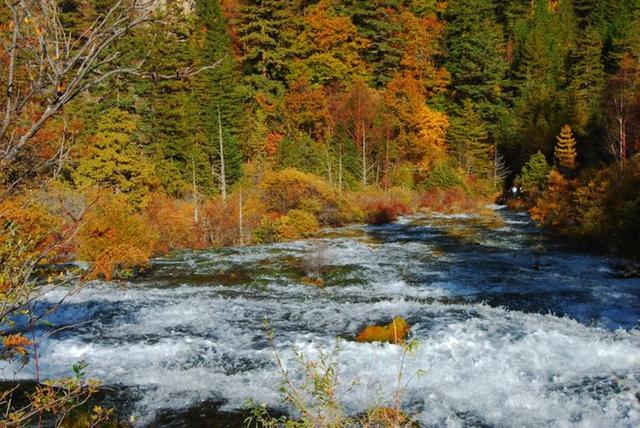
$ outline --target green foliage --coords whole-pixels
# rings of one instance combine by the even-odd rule
[[[82,153],[79,159],[78,165],[73,174],[73,178],[76,185],[81,188],[96,186],[108,187],[114,191],[127,195],[132,203],[136,205],[142,204],[145,196],[157,187],[159,183],[155,175],[154,167],[145,157],[140,147],[136,144],[137,120],[133,115],[117,108],[112,108],[104,114],[97,126],[96,131],[81,149]]]
[[[477,113],[471,100],[469,98],[463,102],[463,108],[459,116],[454,116],[451,122],[451,126],[449,130],[448,139],[460,167],[464,169],[468,175],[475,175],[479,177],[486,177],[490,175],[492,168],[492,163],[489,157],[488,132],[479,114]]]
[[[544,189],[546,185],[551,169],[544,155],[539,150],[531,157],[518,176],[515,181],[515,184],[523,189],[523,191],[529,194],[533,194]]]
[[[426,180],[422,183],[422,187],[426,190],[435,189],[447,189],[461,186],[463,185],[463,181],[457,169],[449,162],[445,162],[439,164],[431,171]]]
[[[445,36],[446,58],[445,66],[452,76],[452,81],[455,99],[462,100],[470,99],[476,103],[483,118],[488,121],[496,118],[496,110],[504,100],[505,80],[507,69],[505,39],[501,26],[495,20],[496,3],[492,0],[451,1],[445,15],[448,22]]]

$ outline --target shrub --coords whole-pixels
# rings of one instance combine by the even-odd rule
[[[273,214],[264,217],[254,235],[256,242],[261,243],[281,242],[309,237],[318,232],[319,226],[318,220],[311,214],[301,210],[294,209],[284,216],[280,216]]]
[[[120,196],[107,194],[99,196],[95,206],[87,215],[77,237],[77,254],[80,259],[92,262],[96,265],[91,275],[95,277],[100,276],[111,278],[122,267],[122,273],[129,273],[136,268],[144,268],[147,264],[148,260],[156,251],[159,246],[159,236],[145,217],[138,213],[128,204],[126,199]],[[110,267],[115,268],[108,275],[105,271]]]
[[[384,342],[396,344],[403,344],[410,331],[410,327],[406,320],[400,317],[396,317],[388,325],[380,326],[367,326],[360,332],[356,338],[356,342]]]
[[[459,188],[445,189],[447,190],[437,189],[432,189],[422,194],[419,203],[420,207],[427,210],[439,212],[450,212],[473,211],[480,210],[488,201],[482,196],[471,195]]]
[[[173,199],[161,193],[155,193],[149,197],[149,201],[145,213],[150,226],[158,235],[158,245],[155,252],[165,253],[169,251],[190,248],[203,248],[202,232],[198,226],[194,221],[194,207],[192,203],[179,200]]]
[[[373,225],[382,225],[392,223],[396,221],[398,217],[398,213],[394,206],[383,202],[380,202],[375,205],[367,208],[366,222]]]
[[[28,264],[50,261],[59,255],[60,248],[56,248],[54,252],[46,254],[48,248],[59,241],[58,234],[61,228],[60,223],[43,205],[32,198],[26,197],[7,198],[0,203],[0,287],[4,291],[9,291],[7,286],[15,282],[15,278],[20,276],[24,267]],[[43,254],[47,255],[44,260],[38,260]]]
[[[326,182],[322,178],[293,169],[289,168],[279,171],[274,171],[267,174],[261,186],[262,195],[261,200],[266,210],[284,215],[295,208],[312,214],[324,225],[340,225],[340,203],[336,191]]]

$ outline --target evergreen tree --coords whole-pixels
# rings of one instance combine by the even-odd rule
[[[281,92],[291,63],[296,55],[296,40],[302,29],[299,6],[298,1],[264,0],[247,0],[241,10],[241,15],[237,23],[237,30],[242,51],[242,59],[244,67],[244,73],[250,85],[259,92],[267,94],[277,94]]]
[[[571,87],[575,94],[575,104],[574,108],[579,114],[574,116],[581,128],[588,124],[594,116],[596,116],[601,105],[605,81],[605,75],[604,66],[602,62],[603,42],[600,34],[594,27],[588,27],[583,33],[578,42],[578,47],[576,50],[573,60],[572,78]]]
[[[452,118],[451,125],[448,135],[449,144],[453,147],[455,157],[456,157],[461,168],[465,169],[468,175],[473,174],[483,177],[490,176],[491,171],[493,170],[492,161],[489,156],[488,134],[482,119],[476,110],[472,101],[468,99],[463,102],[463,108],[460,115]]]
[[[568,125],[564,125],[561,130],[560,134],[557,138],[557,142],[554,151],[554,155],[557,166],[570,171],[576,167],[576,159],[577,155],[576,146],[576,141],[573,135],[572,128]]]
[[[400,36],[402,29],[399,17],[402,10],[402,0],[373,0],[369,1],[351,0],[343,0],[345,13],[351,17],[361,36],[369,40],[370,44],[363,54],[364,59],[373,66],[373,82],[376,87],[382,87],[391,79],[393,75],[400,67],[403,41]]]
[[[495,3],[491,0],[456,0],[450,2],[446,14],[448,24],[445,36],[446,59],[445,68],[451,73],[454,92],[453,96],[457,100],[471,99],[476,105],[481,115],[485,120],[493,122],[497,115],[498,108],[504,101],[505,74],[508,68],[504,38],[501,26],[496,21]]]
[[[539,151],[533,155],[525,165],[515,181],[516,186],[521,187],[523,191],[529,194],[535,193],[544,189],[546,186],[551,168],[542,152]]]
[[[244,107],[240,76],[232,55],[231,42],[226,29],[226,25],[218,0],[197,0],[196,8],[204,36],[198,51],[202,66],[215,63],[222,60],[216,67],[203,73],[192,84],[195,90],[193,96],[198,109],[197,114],[199,122],[192,129],[200,128],[202,149],[209,158],[212,183],[212,187],[217,188],[226,196],[226,187],[234,184],[241,177],[242,155],[238,142],[238,136],[243,127]]]

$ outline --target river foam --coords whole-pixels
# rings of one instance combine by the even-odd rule
[[[613,279],[605,261],[585,255],[528,248],[539,240],[529,229],[517,230],[524,251],[484,244],[493,239],[504,239],[504,232],[478,227],[480,245],[460,244],[438,221],[453,222],[456,228],[473,228],[470,217],[445,217],[378,228],[351,228],[348,237],[212,252],[188,253],[157,261],[155,270],[136,283],[120,284],[92,283],[68,299],[49,320],[57,325],[77,325],[43,340],[40,347],[40,372],[51,378],[67,375],[72,364],[85,359],[90,375],[99,378],[112,388],[135,391],[128,409],[141,426],[152,423],[158,413],[168,410],[179,411],[211,400],[228,412],[242,409],[249,398],[273,408],[284,409],[278,389],[281,379],[262,322],[266,319],[276,334],[275,345],[295,382],[304,379],[292,350],[299,349],[310,357],[338,348],[341,399],[348,413],[359,414],[376,405],[391,405],[403,350],[397,345],[361,344],[352,340],[362,327],[402,315],[412,326],[412,336],[420,345],[401,368],[408,383],[403,395],[403,407],[425,426],[545,426],[628,427],[640,425],[640,332],[637,328],[639,282]],[[304,283],[305,261],[321,253],[328,285],[321,289]],[[29,365],[15,376],[24,380],[34,377],[33,366]],[[53,290],[42,304],[57,302],[65,291]],[[1,366],[3,378],[13,378],[16,367]],[[539,266],[531,266],[535,253]]]

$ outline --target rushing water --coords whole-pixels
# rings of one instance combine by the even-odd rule
[[[51,377],[67,375],[72,362],[86,360],[91,374],[123,394],[122,411],[135,416],[138,425],[194,426],[204,402],[216,415],[242,410],[248,397],[274,408],[282,408],[278,388],[281,380],[261,323],[267,318],[276,334],[276,345],[294,378],[301,378],[291,355],[294,345],[310,356],[339,347],[340,377],[345,408],[355,415],[375,405],[391,404],[402,351],[399,346],[355,343],[352,338],[364,325],[388,322],[394,316],[403,316],[412,326],[412,336],[422,343],[403,368],[407,376],[423,369],[425,374],[410,380],[402,403],[423,426],[562,426],[621,427],[640,426],[640,280],[618,278],[612,261],[571,251],[537,231],[525,216],[500,211],[496,218],[480,218],[468,215],[406,218],[394,225],[378,227],[355,226],[327,232],[321,239],[274,245],[184,253],[155,261],[153,271],[129,284],[92,283],[66,301],[49,320],[58,326],[78,324],[44,340],[41,347],[41,373]],[[304,282],[305,274],[321,268],[327,285],[322,289]],[[15,375],[19,378],[33,377],[32,365]],[[11,366],[0,372],[5,379],[14,377]],[[55,291],[46,299],[54,303],[63,291]]]

